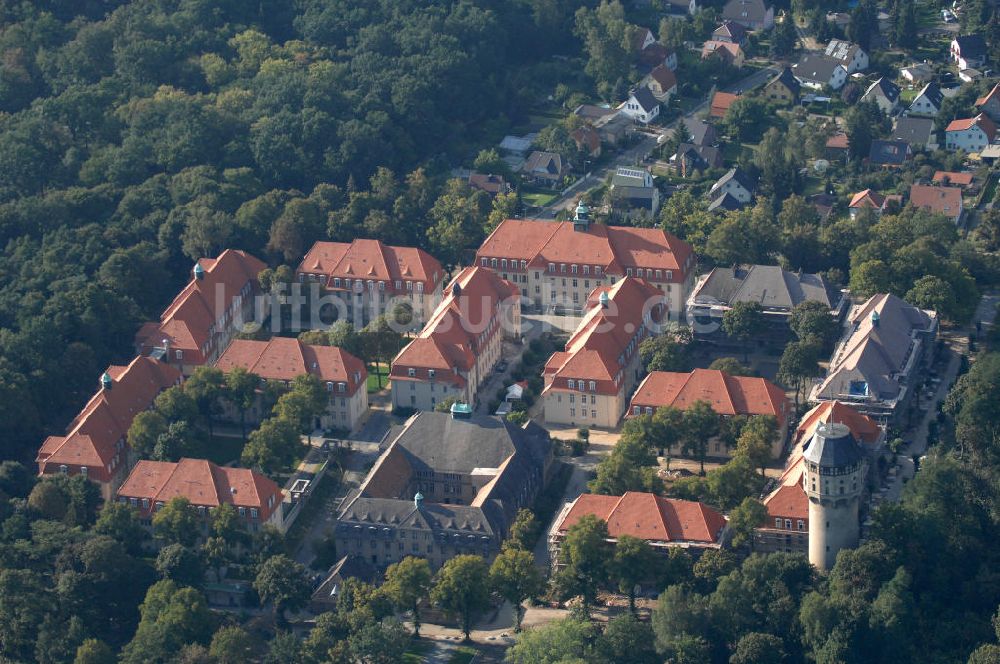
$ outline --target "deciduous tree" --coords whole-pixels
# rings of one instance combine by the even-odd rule
[[[448,613],[459,617],[466,640],[470,638],[473,621],[477,615],[489,605],[488,583],[489,575],[489,566],[481,556],[462,554],[449,559],[438,572],[431,593],[431,600]]]
[[[535,564],[534,556],[530,551],[512,546],[504,547],[493,563],[490,569],[490,584],[494,591],[512,604],[515,614],[515,632],[520,632],[524,611],[523,603],[538,596],[544,588],[544,580]]]
[[[429,564],[426,559],[407,556],[400,561],[389,566],[386,571],[382,589],[397,608],[411,611],[413,616],[414,634],[419,639],[420,625],[420,602],[427,598],[432,584],[432,574]]]

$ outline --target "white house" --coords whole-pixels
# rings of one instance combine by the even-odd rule
[[[862,96],[860,101],[869,102],[873,102],[888,116],[894,115],[899,110],[900,104],[900,89],[895,84],[883,76],[873,83]]]
[[[755,187],[755,185],[751,178],[743,171],[739,167],[735,167],[722,176],[711,188],[709,194],[709,198],[715,200],[728,194],[741,203],[748,203],[752,200]]]
[[[993,142],[998,128],[989,117],[984,114],[980,114],[974,118],[953,120],[945,129],[946,149],[961,149],[971,153],[978,153]]]
[[[917,116],[934,117],[940,112],[944,98],[940,88],[936,83],[930,82],[920,91],[911,104],[908,109],[908,114]]]
[[[731,21],[739,24],[750,30],[770,30],[774,25],[774,6],[769,6],[762,0],[730,0],[725,5],[722,12],[722,19]]]
[[[934,70],[928,63],[916,63],[900,70],[901,77],[911,83],[917,84],[931,81],[934,77]]]
[[[633,90],[630,94],[628,100],[622,105],[620,110],[623,115],[643,124],[646,124],[658,117],[660,110],[660,105],[650,89],[646,85]]]
[[[799,62],[792,67],[792,71],[797,80],[804,86],[816,90],[821,90],[827,87],[833,90],[839,90],[846,82],[848,75],[847,71],[839,61],[824,55],[807,54],[802,57]]]
[[[833,39],[827,45],[825,51],[825,55],[838,61],[846,70],[849,75],[854,73],[863,71],[869,67],[869,56],[858,44],[838,39]]]
[[[981,67],[986,63],[987,49],[985,41],[982,36],[974,34],[956,37],[950,44],[950,56],[957,65],[959,70]]]

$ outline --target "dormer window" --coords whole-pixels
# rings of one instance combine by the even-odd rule
[[[573,390],[575,389],[575,380],[573,379],[568,379],[567,383],[568,385],[568,389]]]
[[[639,406],[634,406],[633,409],[633,415],[640,415],[641,413],[641,407]]]
[[[63,464],[59,466],[59,472],[63,474],[67,474],[68,470],[68,466],[64,464]]]
[[[775,518],[775,528],[776,528],[780,529],[782,525],[782,521],[781,518]]]
[[[482,258],[481,259],[481,266],[483,267],[487,267],[489,266],[488,262],[488,258],[484,257]]]
[[[491,263],[491,267],[495,269],[497,266],[498,261],[497,260],[496,258],[491,258],[490,263]]]
[[[553,263],[549,263],[548,266],[548,270],[550,273],[554,273],[555,271],[555,264]]]
[[[416,373],[416,372],[415,368],[407,368],[407,373],[409,377],[415,377]]]
[[[596,382],[592,380],[590,381],[589,382],[589,390],[592,392],[596,390]]]
[[[435,377],[436,371],[433,369],[429,369],[428,372],[428,377],[432,379]]]
[[[341,287],[341,279],[339,278],[334,278],[334,287],[339,288]]]
[[[342,393],[346,391],[346,383],[344,382],[339,382],[338,385],[338,392]]]

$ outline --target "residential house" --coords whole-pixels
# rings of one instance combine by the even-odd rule
[[[851,22],[851,15],[846,12],[828,12],[825,17],[826,21],[833,24],[834,27],[846,32],[847,26],[849,26]]]
[[[869,86],[865,93],[861,97],[861,102],[875,103],[884,114],[890,116],[896,114],[900,108],[900,90],[898,86],[886,77],[881,77]]]
[[[615,110],[609,107],[590,104],[583,104],[578,106],[573,110],[573,114],[581,118],[586,122],[591,123],[595,123],[599,120],[615,114]]]
[[[903,165],[912,155],[912,150],[907,142],[899,140],[883,140],[879,139],[872,141],[868,159],[870,165],[886,168],[894,168]]]
[[[445,290],[443,299],[419,334],[398,353],[391,363],[390,374],[393,407],[401,409],[433,410],[439,402],[454,398],[465,403],[475,403],[477,391],[502,357],[502,338],[519,339],[521,330],[519,293],[516,285],[500,277],[496,272],[480,267],[465,267]]]
[[[934,122],[931,118],[901,116],[896,119],[891,140],[904,142],[911,146],[918,147],[924,147],[929,150],[935,150],[938,146]]]
[[[932,117],[936,117],[940,111],[943,104],[944,98],[940,87],[934,82],[928,82],[921,90],[910,105],[908,109],[909,115]]]
[[[545,385],[542,394],[546,424],[611,428],[616,426],[626,408],[630,396],[642,375],[642,363],[638,352],[642,341],[658,334],[660,323],[667,318],[661,291],[643,279],[627,277],[612,286],[600,286],[593,291],[588,299],[581,322],[565,345],[565,350],[554,353],[545,364],[543,375]]]
[[[601,140],[597,130],[590,125],[584,125],[572,131],[571,136],[578,150],[592,158],[596,158],[600,156],[601,152]]]
[[[193,277],[162,314],[159,321],[144,324],[135,336],[136,351],[140,354],[150,354],[176,367],[187,377],[199,366],[213,364],[237,333],[254,329],[265,321],[255,319],[254,300],[261,291],[257,276],[267,265],[243,251],[228,249],[214,259],[201,258],[192,269]]]
[[[836,132],[827,139],[825,146],[825,154],[828,159],[833,160],[846,159],[849,154],[849,140],[845,132]]]
[[[621,107],[620,112],[623,115],[632,119],[636,122],[643,124],[647,124],[655,119],[659,116],[660,108],[659,102],[653,94],[649,87],[641,86],[631,91],[628,98]]]
[[[522,427],[494,417],[476,416],[456,410],[453,414],[426,412],[417,413],[400,426],[392,427],[380,444],[384,450],[357,490],[348,495],[338,513],[334,533],[340,554],[360,556],[379,570],[408,556],[424,557],[435,570],[458,554],[476,554],[491,559],[498,553],[520,508],[530,507],[548,480],[553,451],[548,432],[531,421]]]
[[[946,216],[957,224],[961,223],[964,212],[961,188],[948,186],[926,185],[915,184],[910,187],[909,203],[916,207]]]
[[[938,327],[938,318],[935,312],[917,308],[890,294],[877,294],[853,308],[848,317],[844,335],[833,353],[826,376],[812,389],[809,400],[814,403],[839,400],[849,404],[878,422],[899,426],[907,422],[909,406],[914,403],[916,390],[932,358]]]
[[[959,36],[952,40],[950,46],[950,56],[960,70],[983,67],[986,63],[988,51],[986,43],[983,37],[977,34]]]
[[[729,193],[724,193],[710,202],[707,208],[707,212],[717,212],[722,213],[732,211],[736,211],[741,209],[747,204],[739,200]]]
[[[988,94],[977,99],[975,105],[979,108],[981,113],[985,113],[989,117],[995,122],[1000,120],[1000,83],[997,83]]]
[[[887,198],[876,191],[871,189],[866,189],[854,194],[848,206],[849,214],[852,220],[859,214],[861,210],[868,209],[874,210],[876,215],[881,215],[886,206]]]
[[[884,430],[875,421],[842,402],[831,401],[821,403],[804,415],[793,436],[792,449],[783,472],[775,487],[763,501],[767,514],[766,520],[754,531],[753,552],[762,553],[784,552],[789,553],[807,553],[809,533],[808,500],[804,489],[805,465],[804,452],[819,427],[824,424],[837,423],[847,426],[853,436],[872,461],[881,448],[885,435]]]
[[[986,115],[981,113],[974,118],[960,119],[955,120],[948,124],[945,130],[946,149],[961,149],[971,153],[978,153],[995,141],[997,133],[997,125]]]
[[[611,496],[583,493],[566,505],[556,518],[556,524],[549,536],[549,558],[556,570],[562,566],[561,548],[569,529],[585,516],[593,516],[607,523],[608,536],[607,542],[612,545],[625,535],[645,541],[656,554],[667,556],[672,548],[682,548],[695,555],[710,549],[719,549],[728,543],[728,524],[725,516],[703,503],[662,497],[653,493],[628,492],[621,496]]]
[[[831,216],[834,209],[837,205],[838,201],[837,197],[831,194],[824,192],[806,196],[806,201],[812,205],[816,210],[819,217],[819,223],[824,226]]]
[[[844,297],[827,283],[821,275],[787,271],[778,266],[762,265],[717,266],[697,281],[687,302],[687,320],[692,323],[693,331],[698,338],[717,339],[725,336],[722,331],[722,320],[726,312],[738,303],[755,302],[761,304],[768,329],[760,334],[759,343],[769,336],[784,340],[789,334],[788,324],[793,308],[806,301],[818,301],[829,310],[831,317],[839,320],[847,306]]]
[[[959,71],[958,77],[960,81],[967,83],[972,83],[980,80],[984,78],[985,74],[982,70],[974,68],[967,68]]]
[[[692,117],[684,117],[682,120],[687,129],[690,134],[690,143],[700,146],[711,146],[716,144],[717,140],[717,134],[714,126],[699,119]]]
[[[931,81],[935,78],[935,73],[933,67],[926,63],[917,63],[900,69],[900,74],[901,78],[914,84],[923,84]]]
[[[134,464],[134,456],[127,442],[127,433],[135,416],[152,407],[154,399],[160,392],[180,383],[182,378],[180,371],[174,366],[146,356],[139,356],[126,366],[110,365],[100,378],[100,388],[70,423],[64,436],[47,436],[36,455],[39,476],[58,474],[74,475],[81,474],[98,484],[103,499],[109,501]]]
[[[826,88],[838,90],[846,83],[848,75],[846,69],[839,61],[823,54],[805,54],[793,67],[793,73],[802,85],[813,90],[822,90]]]
[[[214,511],[224,504],[232,505],[238,512],[238,523],[252,533],[258,532],[265,525],[271,525],[283,532],[282,490],[274,481],[255,471],[243,468],[221,466],[204,459],[181,458],[178,462],[143,460],[138,461],[126,480],[116,492],[116,501],[137,508],[140,523],[150,529],[154,514],[174,498],[186,498],[198,515],[198,533],[200,537],[209,537]]]
[[[480,265],[492,269],[520,286],[522,296],[537,309],[555,313],[580,311],[594,289],[601,286],[612,286],[623,278],[631,276],[642,278],[657,287],[665,298],[670,320],[683,319],[684,305],[693,282],[695,260],[691,246],[659,228],[641,228],[591,224],[579,218],[573,222],[505,219],[481,245],[476,258]]]
[[[338,320],[349,320],[357,330],[383,314],[390,313],[399,305],[409,306],[413,314],[412,329],[419,329],[440,301],[445,272],[440,263],[425,251],[418,248],[387,245],[376,239],[356,239],[351,242],[317,242],[308,251],[296,270],[297,281],[311,290],[309,317],[301,323],[310,328],[323,328]]]
[[[628,217],[634,210],[641,210],[648,214],[650,218],[655,217],[660,208],[660,194],[653,181],[653,177],[648,171],[634,168],[618,167],[611,180],[610,191],[610,197],[613,212]]]
[[[570,172],[570,165],[557,153],[541,151],[532,151],[524,163],[521,170],[524,177],[531,182],[545,187],[556,188],[560,186],[564,178]]]
[[[639,61],[640,67],[644,70],[651,70],[662,65],[675,72],[677,68],[677,54],[675,50],[659,43],[655,43],[642,50],[639,56]]]
[[[731,169],[711,186],[708,197],[713,201],[726,194],[730,195],[742,204],[747,204],[753,199],[756,183],[750,176],[737,166]]]
[[[344,584],[348,579],[353,579],[378,586],[381,578],[376,569],[361,555],[355,554],[341,557],[334,565],[330,567],[320,585],[313,591],[309,604],[309,610],[315,615],[338,610],[339,599],[342,595]]]
[[[507,194],[513,192],[513,188],[502,175],[487,174],[475,172],[471,172],[467,180],[468,185],[473,189],[484,192],[492,198],[500,194]]]
[[[535,136],[531,134],[521,137],[510,135],[505,136],[499,145],[501,151],[523,158],[530,150]]]
[[[975,182],[975,173],[969,172],[936,171],[932,178],[932,183],[947,186],[957,187],[966,192],[973,192],[979,189]]]
[[[713,96],[710,105],[710,117],[721,119],[725,118],[730,106],[739,98],[739,94],[717,91]]]
[[[593,122],[593,126],[597,130],[602,142],[613,146],[621,143],[633,133],[634,123],[630,117],[617,110]]]
[[[859,45],[851,42],[838,39],[832,39],[827,45],[825,51],[825,55],[838,61],[845,69],[848,75],[858,72],[862,72],[868,68],[869,64],[869,56]]]
[[[632,28],[631,39],[631,47],[633,53],[640,53],[646,48],[656,43],[656,38],[650,29],[640,26]]]
[[[709,40],[703,44],[701,55],[702,59],[706,59],[712,57],[719,57],[725,64],[738,69],[743,67],[745,56],[742,48],[737,44],[729,42]]]
[[[770,30],[774,24],[774,7],[766,5],[764,0],[729,0],[725,5],[722,12],[721,18],[738,24],[750,30]]]
[[[711,39],[716,41],[733,43],[742,47],[746,45],[747,37],[747,29],[741,24],[726,20],[718,27],[713,31]]]
[[[337,429],[352,431],[359,427],[367,413],[368,401],[366,384],[368,375],[364,364],[360,359],[338,347],[309,345],[289,337],[274,337],[267,341],[235,339],[214,366],[226,373],[236,368],[242,368],[266,381],[287,387],[298,375],[314,375],[326,389],[328,401],[326,410],[313,424],[316,429]],[[225,418],[232,422],[259,423],[264,413],[258,396],[256,402],[243,413],[224,400]]]
[[[647,84],[654,97],[661,103],[668,103],[670,96],[677,93],[677,80],[673,71],[665,65],[661,64],[653,69],[650,73],[648,79]]]
[[[772,103],[787,106],[795,105],[798,101],[801,85],[792,72],[791,68],[785,66],[779,75],[774,78],[764,86],[763,93],[763,98]]]
[[[683,143],[678,146],[677,152],[670,158],[675,170],[682,177],[689,177],[696,171],[702,172],[713,169],[722,168],[724,162],[721,150],[712,146]]]
[[[771,456],[776,459],[780,454],[786,439],[788,422],[793,415],[793,406],[783,389],[766,379],[757,377],[732,376],[720,370],[696,369],[688,373],[656,371],[650,372],[637,389],[629,407],[629,416],[653,414],[660,408],[669,406],[683,411],[700,401],[708,402],[714,412],[723,417],[748,417],[758,415],[775,417],[778,429],[771,445]],[[735,452],[717,437],[709,441],[707,457],[728,458]],[[673,456],[685,456],[679,443],[666,451]]]

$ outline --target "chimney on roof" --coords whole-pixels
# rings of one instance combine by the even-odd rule
[[[414,496],[414,504],[415,508],[419,510],[422,506],[422,504],[424,497],[421,492],[417,492]]]

